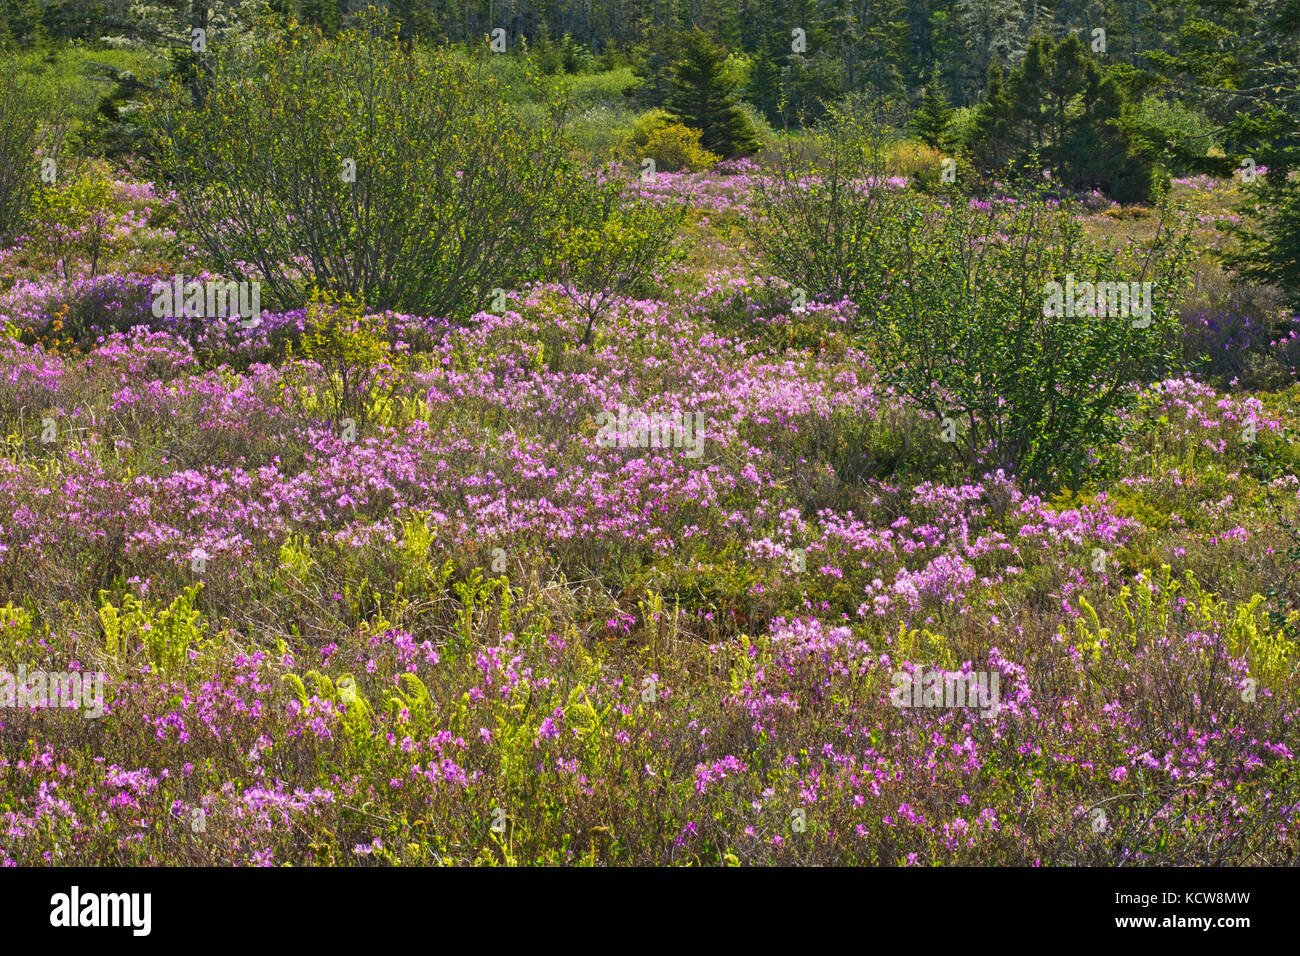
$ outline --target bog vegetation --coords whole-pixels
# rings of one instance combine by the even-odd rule
[[[401,3],[382,11],[339,5],[0,3],[0,864],[440,865],[592,864],[1288,864],[1298,862],[1300,658],[1297,205],[1298,22],[1285,1],[1032,5],[897,2],[832,6],[773,0],[562,5]],[[73,673],[103,674],[101,706],[60,706],[51,689]],[[945,704],[944,679],[997,690],[981,707]],[[210,291],[256,286],[261,312],[247,316]],[[904,707],[893,690],[925,673],[940,681]]]

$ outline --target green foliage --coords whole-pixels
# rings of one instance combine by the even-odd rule
[[[104,631],[106,655],[120,666],[125,666],[137,648],[142,649],[146,661],[163,674],[174,675],[185,666],[190,650],[201,646],[208,627],[195,603],[202,584],[198,583],[186,589],[165,608],[154,607],[129,594],[125,595],[120,607],[112,604],[106,591],[100,591],[99,618]]]
[[[609,156],[632,132],[638,115],[627,103],[613,103],[592,107],[575,117],[566,132],[569,142],[584,155],[596,157]]]
[[[620,144],[620,151],[615,158],[625,162],[635,162],[643,155],[640,151],[654,131],[673,122],[671,115],[665,109],[653,108],[636,115],[628,132]]]
[[[1300,61],[1300,13],[1294,0],[1189,0],[1174,34],[1143,54],[1158,76],[1164,91],[1191,109],[1205,114],[1213,125],[1215,138],[1223,143],[1223,151],[1212,151],[1208,135],[1175,135],[1164,143],[1172,163],[1209,173],[1226,176],[1247,156],[1279,179],[1300,163],[1300,85],[1296,81],[1296,63]]]
[[[31,93],[43,102],[44,118],[49,132],[58,133],[68,152],[75,150],[83,155],[121,154],[127,146],[139,146],[138,131],[132,114],[138,107],[139,92],[153,84],[158,73],[166,68],[166,60],[155,49],[138,47],[123,49],[86,46],[60,45],[44,55],[34,51],[12,54],[6,61],[3,70],[15,72]]]
[[[922,100],[912,117],[911,127],[921,141],[934,149],[945,152],[951,149],[955,140],[953,132],[954,111],[948,101],[936,71],[924,89]]]
[[[872,177],[883,179],[893,147],[900,138],[894,131],[899,116],[878,103],[834,108],[829,121],[799,140],[787,140],[777,150],[771,175],[757,181],[755,201],[760,213],[745,226],[776,275],[786,278],[793,286],[831,302],[847,297],[866,302],[878,290],[868,288],[869,277],[881,274],[886,247],[880,242],[884,207],[898,200],[885,189],[863,188]]]
[[[1200,164],[1184,162],[1186,154],[1193,151],[1199,154],[1221,152],[1221,136],[1215,125],[1204,113],[1192,106],[1156,95],[1148,95],[1139,101],[1129,104],[1122,122],[1132,135],[1137,151],[1152,160],[1162,162],[1174,172],[1181,173],[1194,170]]]
[[[279,564],[277,568],[277,580],[281,590],[287,591],[293,586],[301,586],[306,582],[311,571],[317,565],[311,554],[310,545],[305,535],[293,535],[279,547]]]
[[[1146,201],[1153,185],[1153,171],[1149,162],[1137,156],[1131,137],[1121,124],[1125,103],[1122,87],[1106,75],[1075,33],[1056,43],[1039,36],[1031,39],[1024,61],[1011,71],[1004,84],[996,73],[991,77],[988,96],[981,107],[970,146],[978,165],[993,175],[1032,165],[1049,171],[1055,181],[1072,190],[1099,188],[1123,202]]]
[[[334,37],[338,32],[341,25],[339,6],[336,0],[301,0],[299,7],[299,14],[302,21],[317,28],[327,37]]]
[[[819,162],[790,157],[760,201],[765,215],[754,231],[778,276],[820,298],[852,297],[861,309],[865,347],[873,350],[888,382],[936,417],[935,430],[948,418],[948,439],[973,474],[991,465],[1013,469],[1027,482],[1074,483],[1087,472],[1090,449],[1117,437],[1116,411],[1129,399],[1131,383],[1171,370],[1174,311],[1189,273],[1188,232],[1168,205],[1163,206],[1159,228],[1147,251],[1122,253],[1089,246],[1074,208],[1049,202],[1040,188],[1022,191],[1015,203],[946,203],[902,191],[869,187],[884,180],[884,138],[866,117],[841,114],[838,126],[821,138],[824,159]],[[1047,309],[1048,283],[1066,283],[1068,275],[1090,282],[1153,282],[1149,317],[1106,316],[1102,310]]]
[[[645,39],[633,49],[633,70],[637,82],[626,91],[629,98],[639,106],[656,108],[664,106],[671,92],[671,76],[683,42],[684,34],[672,28],[653,25],[647,29]]]
[[[1118,437],[1115,411],[1129,401],[1131,383],[1168,373],[1176,362],[1168,347],[1176,321],[1174,310],[1188,274],[1187,234],[1172,236],[1173,216],[1169,214],[1146,259],[1130,259],[1086,245],[1075,211],[1027,193],[1013,206],[991,205],[987,212],[959,202],[950,207],[901,206],[898,218],[885,226],[897,248],[885,272],[880,307],[872,310],[869,332],[892,384],[935,415],[964,425],[967,431],[954,442],[975,472],[988,463],[1010,468],[1028,482],[1075,483],[1087,473],[1090,450]],[[1095,282],[1151,282],[1151,316],[1108,315],[1095,308],[1082,314],[1045,314],[1046,285],[1066,282],[1069,275]]]
[[[13,658],[22,659],[35,650],[38,642],[44,644],[44,629],[39,626],[36,616],[28,608],[8,602],[5,606],[0,607],[0,660],[7,662]]]
[[[658,170],[669,172],[684,170],[695,172],[706,170],[722,158],[702,148],[700,144],[700,132],[673,122],[663,110],[655,110],[638,119],[633,131],[620,143],[613,157],[622,162],[638,165],[643,158],[653,158]]]
[[[720,157],[703,149],[700,144],[700,132],[674,123],[661,126],[652,132],[645,145],[644,155],[655,159],[667,171],[687,170],[693,172],[700,172],[715,164]]]
[[[1288,629],[1273,627],[1265,614],[1261,613],[1267,599],[1262,595],[1254,594],[1248,602],[1238,604],[1233,611],[1228,637],[1230,650],[1233,655],[1247,660],[1250,665],[1250,673],[1262,685],[1276,691],[1282,690],[1294,677],[1300,667],[1300,646]]]
[[[580,345],[590,345],[597,320],[606,312],[615,299],[649,283],[680,257],[679,228],[688,207],[684,201],[676,200],[660,203],[628,195],[625,182],[614,176],[605,180],[592,176],[575,183],[562,208],[547,226],[545,271],[562,283],[566,296],[583,312],[586,322]]]
[[[65,278],[69,278],[83,261],[92,279],[97,273],[100,262],[116,250],[113,216],[120,211],[115,189],[108,167],[100,162],[83,167],[63,170],[63,181],[52,187],[39,190],[34,197],[32,218],[35,226],[35,246],[58,263]]]
[[[298,345],[305,368],[300,365],[297,385],[286,387],[306,409],[318,410],[337,428],[345,418],[351,418],[359,433],[389,404],[402,380],[405,357],[394,347],[381,316],[367,315],[355,300],[345,294],[337,301],[327,293],[318,290],[312,294],[307,310],[306,329]],[[296,351],[289,345],[289,359]],[[308,370],[317,374],[301,374]]]
[[[6,0],[6,35],[11,41],[16,40],[20,46],[37,49],[43,48],[49,40],[42,14],[42,5],[39,0]]]
[[[944,636],[924,628],[909,628],[901,623],[893,646],[898,660],[922,664],[930,668],[957,669],[959,662]]]
[[[1192,0],[1175,42],[1167,49],[1152,50],[1148,57],[1174,95],[1187,106],[1208,116],[1223,150],[1208,150],[1205,136],[1190,135],[1173,138],[1166,147],[1186,166],[1219,175],[1231,175],[1246,159],[1268,170],[1267,178],[1254,186],[1245,207],[1245,222],[1230,228],[1239,244],[1226,259],[1242,276],[1281,285],[1292,308],[1300,308],[1300,188],[1287,174],[1300,165],[1300,85],[1296,81],[1296,63],[1300,58],[1300,11],[1293,0]]]
[[[461,603],[458,619],[459,628],[467,644],[472,644],[479,632],[479,627],[490,619],[494,620],[498,634],[508,632],[511,628],[511,609],[514,598],[508,577],[484,578],[481,568],[473,568],[464,581],[456,582],[452,588]]]
[[[1088,661],[1098,662],[1105,650],[1131,652],[1144,644],[1148,645],[1174,630],[1184,633],[1199,631],[1221,634],[1228,653],[1249,663],[1249,675],[1262,687],[1281,693],[1294,678],[1299,663],[1297,641],[1288,638],[1288,628],[1274,626],[1265,609],[1265,596],[1256,593],[1243,601],[1231,601],[1208,592],[1189,571],[1178,581],[1167,564],[1148,571],[1148,581],[1123,586],[1113,601],[1113,626],[1105,626],[1091,603],[1081,596],[1078,603],[1082,614],[1075,622],[1075,645]]]
[[[374,728],[373,722],[375,709],[361,692],[356,679],[349,673],[340,676],[336,682],[323,673],[313,670],[304,675],[316,685],[316,696],[337,706],[342,712],[342,725],[353,745],[363,752],[369,751]],[[304,682],[289,680],[290,685],[299,693],[300,703],[306,704]]]
[[[563,103],[551,103],[546,124],[530,123],[500,103],[497,86],[452,52],[436,49],[409,50],[393,39],[390,26],[379,17],[330,41],[304,29],[278,30],[268,23],[258,43],[215,48],[198,109],[189,108],[178,85],[149,108],[150,127],[158,138],[160,171],[178,188],[183,218],[216,268],[228,275],[262,280],[277,302],[300,305],[310,284],[374,307],[427,315],[463,317],[483,308],[492,287],[511,288],[538,276],[539,237],[544,224],[561,204],[572,178],[563,139]]]
[[[738,107],[734,93],[738,81],[729,73],[726,52],[701,31],[695,29],[684,38],[680,57],[671,72],[671,86],[666,105],[669,112],[683,125],[701,131],[701,143],[706,150],[728,158],[749,154],[757,150],[759,145],[745,113]]]
[[[34,196],[38,192],[42,158],[56,156],[52,131],[46,123],[47,105],[28,80],[19,75],[13,63],[7,62],[0,69],[0,242],[10,239],[21,232],[26,222]]]
[[[436,531],[429,525],[429,512],[416,511],[402,520],[400,525],[402,533],[401,563],[405,578],[403,585],[405,595],[429,594],[439,596],[443,594],[455,570],[455,563],[448,557],[439,565],[434,559],[434,551],[437,540]]]
[[[546,75],[565,74],[579,74],[593,72],[597,65],[596,60],[571,34],[566,33],[559,39],[552,39],[544,21],[539,26],[538,34],[529,49],[529,53],[540,72]]]
[[[605,107],[626,106],[626,91],[634,81],[634,75],[628,66],[604,72],[565,76],[558,84],[558,89],[562,92],[575,116],[575,120],[588,111]],[[543,90],[537,94],[543,98],[552,94]]]
[[[1238,246],[1226,255],[1227,265],[1244,278],[1274,285],[1282,289],[1288,306],[1293,310],[1300,311],[1300,181],[1288,179],[1282,180],[1257,180],[1244,207],[1245,222],[1228,227],[1238,240]]]

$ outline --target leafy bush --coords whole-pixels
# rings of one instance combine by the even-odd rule
[[[630,199],[625,193],[625,182],[615,176],[602,181],[594,177],[577,184],[561,212],[550,224],[546,270],[563,284],[567,297],[582,310],[586,322],[581,344],[590,344],[596,321],[617,298],[648,283],[679,258],[677,232],[688,207],[682,202],[657,203],[644,199]]]
[[[596,107],[620,104],[626,100],[625,91],[635,81],[631,68],[623,67],[618,69],[599,73],[574,75],[566,77],[562,82],[564,91],[573,110],[582,111]]]
[[[12,64],[7,63],[0,71],[0,240],[11,239],[21,231],[38,183],[42,152],[47,156],[53,155],[50,132],[44,121],[46,111],[43,99],[37,95],[26,80],[20,78]]]
[[[887,158],[888,168],[904,176],[911,178],[928,173],[939,174],[944,158],[950,154],[920,142],[912,141],[905,141],[892,146],[888,151]]]
[[[1175,101],[1170,101],[1157,96],[1147,96],[1133,105],[1124,117],[1124,126],[1132,132],[1138,147],[1144,154],[1167,163],[1172,159],[1191,150],[1204,154],[1221,146],[1220,134],[1215,125],[1203,113]],[[1180,174],[1187,171],[1176,164],[1172,171]]]
[[[946,437],[973,472],[991,465],[1014,469],[1028,482],[1075,482],[1085,474],[1093,448],[1116,436],[1116,413],[1134,383],[1173,368],[1174,312],[1188,273],[1188,229],[1176,230],[1176,213],[1164,206],[1156,236],[1146,251],[1090,249],[1075,210],[1027,188],[1014,200],[943,202],[886,187],[883,138],[864,117],[842,115],[824,148],[825,164],[784,163],[771,186],[760,190],[763,218],[754,232],[779,277],[823,299],[849,296],[860,306],[866,347],[874,349],[887,381],[945,424]],[[1068,282],[1153,282],[1142,320],[1107,315],[1096,307],[1048,309],[1047,284]]]
[[[1028,195],[1016,203],[902,208],[891,269],[886,270],[882,300],[869,329],[892,383],[940,419],[965,420],[969,429],[958,441],[970,466],[983,467],[989,454],[996,465],[1016,470],[1027,481],[1073,483],[1085,476],[1093,450],[1118,436],[1114,412],[1125,403],[1133,383],[1164,375],[1176,366],[1169,346],[1175,321],[1173,310],[1187,273],[1186,237],[1172,238],[1168,221],[1146,259],[1130,260],[1112,252],[1086,248],[1076,211]],[[1048,315],[1044,300],[1047,282],[1066,283],[1068,275],[1092,282],[1152,282],[1148,314],[1136,320],[1095,309]]]
[[[672,116],[662,109],[654,108],[637,114],[633,120],[630,128],[618,146],[614,158],[629,162],[638,160],[645,155],[642,150],[652,134],[658,129],[673,122]]]
[[[548,124],[531,125],[499,102],[496,86],[451,52],[435,49],[412,52],[398,43],[384,19],[364,22],[332,43],[307,29],[268,30],[256,45],[215,47],[201,102],[193,109],[178,86],[149,106],[150,124],[160,143],[159,171],[177,186],[183,218],[216,268],[223,274],[261,280],[281,305],[301,305],[310,286],[349,295],[370,306],[438,316],[463,316],[482,308],[494,287],[510,288],[536,276],[541,227],[560,204],[571,176],[563,142],[563,103],[550,103]]]
[[[304,410],[323,413],[335,428],[350,417],[359,433],[393,396],[399,384],[403,358],[387,337],[385,324],[379,316],[365,315],[359,303],[346,296],[337,301],[326,293],[316,291],[312,296],[307,309],[306,330],[297,346],[303,360],[300,373],[309,368],[313,374],[306,376],[301,374],[287,388],[295,394]],[[288,347],[290,358],[294,357],[295,351],[291,343]]]
[[[794,286],[833,302],[849,297],[861,303],[880,293],[866,284],[882,274],[885,248],[880,241],[885,205],[898,203],[899,197],[884,187],[889,158],[900,138],[891,132],[892,116],[876,103],[860,108],[849,106],[834,109],[830,120],[801,139],[783,141],[772,157],[772,175],[755,181],[755,203],[761,215],[747,224],[749,233],[776,275],[785,278]]]
[[[951,129],[954,141],[958,143],[967,143],[973,140],[979,120],[978,107],[974,105],[955,109],[953,113]]]
[[[90,278],[95,278],[101,260],[111,254],[115,246],[114,215],[120,211],[115,188],[107,167],[101,163],[94,163],[65,175],[64,181],[51,188],[40,190],[33,199],[33,221],[36,226],[34,246],[51,257],[58,263],[65,278],[70,278],[76,267],[84,262]]]
[[[620,144],[615,154],[616,158],[624,162],[637,163],[648,157],[655,161],[657,169],[670,172],[685,170],[697,172],[707,169],[718,162],[721,157],[702,148],[700,144],[700,132],[671,121],[659,111],[655,111],[656,118],[663,118],[647,130],[640,126]]]
[[[632,134],[637,114],[625,104],[601,104],[590,108],[576,115],[566,131],[569,140],[583,155],[602,156],[612,156],[622,142]]]

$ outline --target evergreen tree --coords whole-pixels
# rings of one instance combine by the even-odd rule
[[[842,35],[845,41],[839,50],[846,70],[845,82],[847,91],[867,90],[878,96],[891,97],[902,93],[905,89],[904,70],[908,26],[903,3],[899,0],[839,0],[843,8],[839,18],[847,23]]]
[[[790,45],[786,42],[784,51],[781,47],[782,35],[769,32],[765,37],[759,49],[755,54],[747,98],[772,124],[780,124],[783,77],[785,66],[785,54]]]
[[[1252,163],[1268,172],[1250,184],[1242,223],[1229,227],[1238,245],[1224,259],[1242,278],[1279,285],[1289,306],[1300,311],[1300,182],[1293,173],[1300,165],[1300,33],[1300,0],[1262,0],[1246,5],[1237,0],[1199,0],[1193,4],[1197,16],[1188,19],[1174,53],[1157,59],[1170,78],[1170,84],[1190,101],[1200,103],[1220,126],[1226,156],[1218,159],[1203,154],[1203,144],[1185,144],[1194,166],[1221,174]]]
[[[734,94],[735,80],[728,75],[726,51],[712,41],[703,31],[695,30],[685,36],[681,57],[675,65],[670,78],[671,87],[666,108],[682,124],[701,131],[701,146],[726,158],[756,152],[759,145],[747,118],[736,102]]]
[[[977,108],[971,139],[968,145],[971,149],[975,163],[983,169],[1001,169],[1009,162],[1013,154],[1013,144],[1011,140],[1011,103],[1001,67],[995,64],[989,68],[986,98]]]
[[[336,0],[301,0],[300,9],[300,16],[303,22],[316,26],[325,36],[336,36],[341,26],[341,15]]]
[[[1192,168],[1219,175],[1230,173],[1247,156],[1274,171],[1275,180],[1286,170],[1300,167],[1300,14],[1300,0],[1190,0],[1188,14],[1171,49],[1149,50],[1144,56],[1159,70],[1167,92],[1204,113],[1219,125],[1225,156],[1209,156],[1205,141],[1194,140],[1172,144],[1182,162]]]
[[[625,92],[641,108],[658,107],[665,105],[671,90],[671,75],[678,56],[683,34],[671,28],[651,27],[646,32],[646,39],[636,50],[633,69],[639,82]]]
[[[1008,162],[1020,167],[1036,161],[1052,173],[1057,182],[1071,189],[1101,188],[1122,202],[1146,200],[1152,183],[1151,164],[1136,154],[1131,137],[1121,124],[1125,101],[1120,87],[1103,72],[1075,33],[1055,44],[1047,37],[1031,37],[1023,62],[1010,75],[1004,86],[991,74],[988,97],[978,112],[972,150],[977,164],[989,172],[1000,172]]]
[[[935,149],[946,152],[953,146],[952,127],[954,112],[947,99],[937,69],[932,74],[930,82],[925,86],[921,103],[912,118],[912,129],[921,141]]]
[[[13,35],[18,42],[18,46],[24,48],[40,48],[44,46],[46,37],[41,8],[39,0],[11,0],[9,8],[9,24]]]
[[[1259,189],[1245,209],[1247,216],[1243,224],[1231,230],[1239,241],[1238,250],[1225,257],[1228,265],[1244,278],[1276,285],[1282,289],[1287,305],[1300,313],[1300,183],[1286,179],[1279,181],[1259,181]],[[1284,334],[1289,328],[1278,330]]]
[[[52,40],[58,41],[68,38],[68,24],[67,11],[61,0],[47,0],[40,9],[41,20],[45,36]]]
[[[1027,11],[1023,0],[955,0],[950,5],[951,11],[946,21],[950,28],[956,31],[962,50],[961,61],[964,65],[967,85],[974,88],[992,63],[1016,63],[1024,51],[1026,38],[1025,19]]]

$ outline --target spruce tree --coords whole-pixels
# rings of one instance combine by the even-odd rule
[[[681,50],[684,34],[670,27],[654,27],[647,30],[644,41],[636,49],[633,70],[639,82],[628,88],[625,94],[640,108],[661,107],[665,105],[671,92],[671,75]]]
[[[1125,103],[1122,90],[1101,68],[1076,35],[1069,35],[1056,44],[1046,37],[1031,38],[1024,59],[1003,84],[991,75],[987,99],[978,111],[972,145],[975,162],[986,171],[999,174],[1009,162],[1020,168],[1035,162],[1051,172],[1057,182],[1070,189],[1100,188],[1121,202],[1145,201],[1152,185],[1152,165],[1136,155],[1130,134],[1120,125]]]
[[[754,153],[759,146],[746,115],[737,105],[734,95],[735,81],[727,75],[726,52],[702,31],[695,30],[685,35],[681,56],[671,74],[667,109],[674,119],[684,125],[701,131],[701,146],[726,158]]]
[[[782,96],[782,75],[784,56],[781,52],[774,52],[775,45],[770,38],[764,38],[755,54],[747,98],[772,124],[780,123],[780,107]]]
[[[1013,145],[1011,141],[1011,104],[1001,67],[996,64],[989,67],[986,98],[976,109],[975,121],[968,145],[977,165],[984,169],[1001,169],[1010,159],[1013,153]]]
[[[1268,172],[1242,183],[1247,197],[1243,221],[1226,227],[1238,242],[1224,259],[1244,279],[1278,285],[1290,307],[1300,312],[1300,183],[1293,171],[1300,167],[1300,91],[1295,64],[1300,61],[1300,3],[1295,0],[1262,0],[1249,6],[1237,0],[1225,0],[1223,26],[1214,27],[1201,19],[1180,38],[1179,54],[1165,63],[1196,84],[1188,98],[1207,105],[1210,116],[1222,122],[1225,157],[1198,156],[1201,167],[1223,174],[1247,168],[1247,161]],[[1210,15],[1215,9],[1204,0],[1192,4],[1198,14]],[[1225,46],[1206,42],[1208,38],[1231,41]],[[1232,76],[1231,84],[1222,83],[1222,76]]]
[[[1242,278],[1279,286],[1288,306],[1300,314],[1300,182],[1285,179],[1271,182],[1260,180],[1256,191],[1244,207],[1245,222],[1228,228],[1238,241],[1237,249],[1224,257],[1228,265]]]
[[[948,152],[953,144],[952,127],[954,112],[945,94],[936,68],[924,89],[922,100],[912,118],[911,126],[918,138],[927,145],[943,152]]]
[[[10,29],[20,48],[41,48],[45,45],[46,35],[39,0],[11,0],[9,14]]]
[[[336,0],[301,0],[300,7],[300,15],[303,22],[316,26],[326,36],[336,36],[341,26],[341,15]]]

